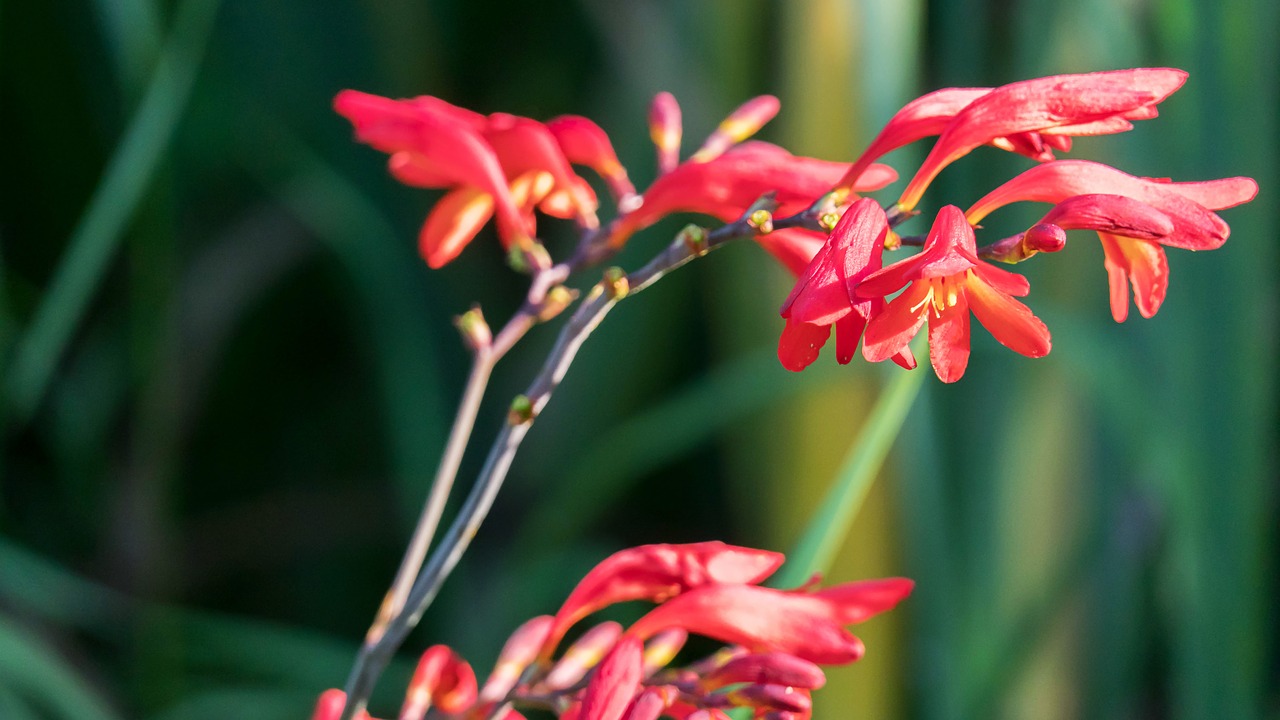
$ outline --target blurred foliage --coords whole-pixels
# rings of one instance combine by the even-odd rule
[[[1194,179],[1249,174],[1262,184],[1259,201],[1225,214],[1235,237],[1219,252],[1173,253],[1170,297],[1154,320],[1110,321],[1098,246],[1083,235],[1058,257],[1028,264],[1033,306],[1055,333],[1054,353],[1034,363],[1004,350],[979,331],[968,376],[950,388],[929,377],[897,443],[894,470],[873,487],[831,572],[835,580],[897,573],[917,579],[917,593],[897,612],[864,627],[868,658],[838,673],[818,698],[818,718],[1280,718],[1277,594],[1276,213],[1280,6],[1268,0],[1081,1],[843,0],[553,3],[147,0],[0,3],[4,191],[0,196],[0,421],[0,718],[299,718],[320,689],[338,684],[395,567],[441,447],[467,362],[448,320],[475,300],[495,319],[513,310],[523,291],[487,234],[446,270],[428,273],[413,249],[418,225],[435,196],[392,182],[378,153],[357,145],[328,103],[345,86],[392,96],[431,93],[482,111],[590,115],[606,128],[639,184],[653,175],[644,117],[652,93],[671,89],[683,103],[688,145],[744,98],[766,91],[782,97],[784,112],[763,136],[801,152],[848,160],[901,103],[940,85],[991,85],[1043,74],[1144,65],[1182,66],[1192,78],[1153,120],[1122,136],[1079,141],[1074,156],[1104,159],[1136,174]],[[788,278],[746,244],[694,264],[615,312],[590,341],[517,460],[509,485],[475,546],[381,687],[374,710],[391,713],[417,648],[447,641],[484,670],[516,622],[554,608],[581,572],[612,550],[639,542],[711,539],[793,548],[889,374],[859,363],[789,375],[771,359]],[[964,205],[1023,165],[983,149],[944,173],[927,197]],[[542,327],[500,367],[479,425],[480,443],[544,356],[555,330]],[[677,223],[640,235],[620,261],[632,265],[665,242]],[[566,249],[572,229],[546,222],[551,248]],[[920,158],[916,147],[890,158],[901,169]],[[478,450],[464,462],[463,481],[478,469]]]

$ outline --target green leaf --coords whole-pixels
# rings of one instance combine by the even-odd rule
[[[861,432],[821,504],[812,517],[798,544],[772,583],[781,587],[794,587],[803,583],[816,572],[825,571],[840,548],[857,513],[889,450],[894,442],[928,372],[927,367],[908,372],[896,372],[869,415]]]

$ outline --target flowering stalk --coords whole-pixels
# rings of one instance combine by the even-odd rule
[[[406,572],[411,558],[408,553],[391,591],[404,599],[391,611],[386,601],[369,635],[357,658],[346,687],[347,705],[341,719],[348,720],[363,708],[377,678],[406,635],[414,628],[459,560],[490,510],[522,441],[566,373],[583,343],[620,299],[645,289],[673,270],[733,240],[759,235],[766,221],[773,229],[818,228],[830,198],[821,198],[813,206],[793,216],[774,220],[771,214],[777,203],[768,195],[753,204],[739,220],[711,231],[692,225],[681,232],[669,246],[640,269],[625,275],[611,267],[592,289],[563,328],[545,363],[526,391],[514,400],[508,420],[498,432],[477,480],[458,515],[420,575]],[[532,296],[488,349],[478,351],[471,378],[463,402],[466,406],[473,384],[482,386],[497,359],[534,323],[536,304]],[[410,546],[420,564],[457,470],[456,458],[448,474],[439,475]],[[475,407],[462,408],[454,432],[463,446],[475,416]],[[406,592],[405,578],[417,577]]]

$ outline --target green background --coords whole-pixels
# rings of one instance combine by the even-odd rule
[[[0,718],[300,718],[322,688],[339,685],[399,557],[438,456],[468,362],[449,321],[476,300],[495,323],[515,309],[525,281],[505,268],[490,229],[448,268],[430,273],[415,255],[416,230],[436,196],[391,181],[379,153],[352,142],[350,126],[329,109],[333,94],[348,87],[395,97],[429,93],[472,108],[541,118],[578,112],[602,124],[640,187],[654,175],[645,117],[652,94],[669,89],[683,103],[687,153],[739,102],[765,91],[781,97],[784,111],[761,135],[801,153],[849,161],[902,103],[937,86],[997,84],[1047,74],[1150,65],[1186,68],[1190,82],[1131,134],[1079,141],[1071,156],[1104,160],[1135,174],[1190,180],[1249,174],[1263,188],[1254,204],[1224,213],[1234,238],[1215,253],[1170,252],[1170,296],[1155,319],[1110,320],[1099,243],[1081,232],[1064,253],[1027,262],[1032,307],[1054,332],[1050,357],[1027,361],[975,329],[973,361],[962,383],[945,387],[929,376],[884,473],[863,507],[830,578],[909,575],[918,589],[900,609],[857,630],[870,647],[865,661],[835,672],[816,700],[818,718],[1280,718],[1277,610],[1276,213],[1280,6],[1267,0],[771,2],[556,2],[273,0],[7,0],[0,5],[0,172],[0,421]],[[893,369],[822,359],[802,375],[787,374],[773,357],[788,276],[745,242],[699,261],[614,311],[586,347],[517,459],[509,484],[471,551],[378,691],[374,713],[393,716],[415,651],[445,641],[485,672],[509,630],[530,615],[552,611],[587,567],[633,543],[714,539],[784,550],[792,547]],[[966,205],[1028,163],[982,148],[941,175],[921,206]],[[481,446],[548,350],[556,328],[540,327],[500,366],[477,426]],[[619,262],[633,268],[668,241],[678,222],[638,235]],[[991,217],[989,239],[1026,227],[1030,210]],[[572,247],[571,227],[542,222],[553,253]],[[907,176],[923,146],[889,158]],[[479,469],[479,447],[465,458],[462,484]]]

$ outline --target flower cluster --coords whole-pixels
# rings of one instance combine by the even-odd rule
[[[523,624],[508,640],[487,680],[481,686],[469,664],[444,645],[431,646],[422,656],[400,711],[399,720],[421,720],[430,708],[453,718],[523,718],[517,708],[544,708],[564,720],[655,720],[660,717],[701,720],[726,717],[725,710],[747,707],[757,719],[800,720],[810,717],[810,692],[826,682],[820,665],[842,665],[860,659],[865,646],[844,628],[892,608],[912,591],[912,581],[897,578],[849,583],[822,589],[777,590],[759,585],[783,563],[782,554],[712,542],[680,545],[648,545],[621,551],[601,562],[581,580],[555,615],[539,616]],[[588,616],[616,603],[641,600],[658,605],[626,629],[612,620],[600,623],[579,636],[557,659],[556,652],[569,629]],[[690,633],[718,640],[729,647],[681,667],[672,664]],[[337,720],[346,698],[340,690],[322,693],[312,720]]]
[[[485,116],[432,97],[392,100],[354,91],[339,93],[334,107],[354,124],[358,139],[390,154],[391,174],[408,185],[450,188],[421,229],[421,252],[433,268],[451,261],[491,217],[497,216],[498,235],[507,248],[528,249],[536,244],[533,210],[577,221],[596,246],[594,258],[614,251],[638,231],[674,213],[699,213],[730,223],[768,193],[778,217],[800,217],[824,203],[836,227],[814,221],[759,227],[755,239],[799,279],[780,311],[785,321],[777,352],[784,367],[799,371],[814,361],[835,327],[837,361],[849,363],[860,345],[868,361],[891,359],[909,369],[916,364],[907,344],[927,321],[931,364],[944,382],[960,379],[968,364],[970,337],[969,309],[1001,344],[1031,358],[1045,355],[1052,346],[1047,328],[1017,298],[1029,293],[1026,279],[984,263],[984,259],[1012,263],[1064,248],[1068,230],[1094,230],[1101,239],[1114,319],[1127,319],[1131,285],[1134,304],[1145,318],[1155,314],[1167,293],[1169,270],[1163,247],[1203,250],[1221,247],[1230,230],[1215,212],[1253,199],[1258,187],[1250,177],[1187,183],[1136,177],[1099,163],[1056,159],[1055,153],[1070,151],[1073,137],[1124,132],[1136,121],[1156,117],[1157,105],[1182,86],[1187,73],[1165,67],[1043,77],[994,88],[948,88],[922,96],[899,111],[853,164],[796,156],[778,146],[748,139],[780,110],[773,96],[754,98],[729,115],[694,154],[682,161],[680,108],[669,93],[656,96],[650,112],[650,133],[657,150],[659,176],[643,194],[637,194],[603,130],[585,117],[565,116],[544,123],[499,112]],[[911,216],[934,178],[948,165],[984,144],[1017,153],[1040,163],[992,191],[963,212],[953,205],[942,206],[925,238],[901,238],[894,227]],[[860,195],[883,188],[898,178],[894,170],[875,161],[891,151],[932,135],[937,142],[888,212]],[[989,212],[1018,201],[1051,203],[1048,214],[1026,231],[978,248],[975,232]],[[572,171],[574,163],[595,169],[616,199],[618,216],[601,228],[592,187]],[[923,245],[922,253],[885,267],[882,253],[907,245]]]
[[[1122,132],[1132,127],[1131,121],[1156,117],[1156,105],[1181,86],[1187,75],[1180,70],[1155,68],[1056,76],[1020,82],[997,88],[954,88],[937,91],[910,103],[894,116],[840,183],[847,186],[875,159],[912,141],[936,135],[937,141],[891,211],[896,221],[911,215],[933,178],[947,165],[980,146],[991,145],[1028,156],[1041,163],[987,194],[966,212],[951,204],[940,209],[918,255],[882,268],[882,248],[903,245],[885,213],[869,199],[854,204],[804,271],[780,312],[787,322],[779,342],[779,359],[788,369],[801,370],[813,361],[835,325],[838,362],[848,363],[862,339],[864,358],[874,362],[891,358],[908,368],[914,363],[907,344],[928,321],[930,360],[939,378],[950,383],[964,375],[970,352],[970,311],[1004,346],[1029,357],[1043,357],[1052,347],[1047,327],[1015,298],[1029,294],[1027,279],[984,263],[983,258],[1012,263],[1065,247],[1066,230],[1096,230],[1102,242],[1113,317],[1122,322],[1128,314],[1128,284],[1132,285],[1135,303],[1143,317],[1153,316],[1166,295],[1169,271],[1162,246],[1201,250],[1219,248],[1228,237],[1228,226],[1213,212],[1249,201],[1258,192],[1254,180],[1240,177],[1204,182],[1180,183],[1131,176],[1100,163],[1056,159],[1054,151],[1069,151],[1072,137]],[[1055,206],[1029,230],[979,249],[973,230],[994,209],[1019,201],[1048,202]]]

